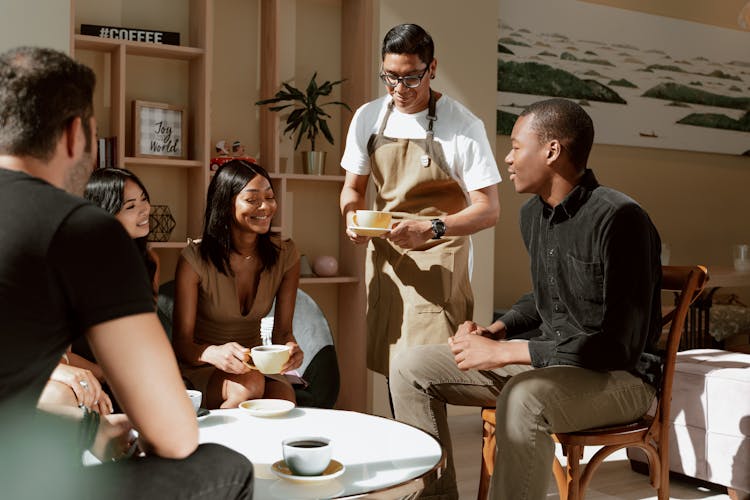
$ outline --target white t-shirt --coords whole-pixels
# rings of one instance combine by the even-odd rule
[[[453,177],[466,192],[480,189],[500,182],[501,178],[482,122],[464,106],[445,94],[436,103],[436,120],[433,126],[434,138],[441,146]],[[355,113],[349,128],[345,149],[341,162],[342,168],[357,175],[369,175],[371,169],[367,146],[370,136],[378,132],[391,98],[390,94],[360,106]],[[425,139],[428,125],[426,109],[414,114],[401,113],[394,107],[383,132],[386,137],[421,139]]]

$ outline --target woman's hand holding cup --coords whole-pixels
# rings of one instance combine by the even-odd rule
[[[288,342],[284,344],[290,348],[290,354],[289,359],[284,365],[281,369],[281,374],[295,369],[301,366],[304,358],[304,353],[296,342]]]
[[[251,370],[245,363],[249,356],[250,349],[247,348],[235,342],[231,342],[221,345],[215,345],[207,347],[204,351],[201,360],[209,363],[221,370],[227,373],[238,374],[244,374]]]

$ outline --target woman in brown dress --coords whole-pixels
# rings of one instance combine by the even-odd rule
[[[292,321],[299,278],[299,255],[293,242],[271,232],[271,224],[277,205],[270,178],[265,170],[258,165],[241,160],[233,160],[221,166],[209,185],[202,240],[190,242],[182,252],[177,265],[174,313],[173,342],[183,376],[197,389],[203,391],[205,406],[209,408],[231,408],[246,400],[264,397],[294,400],[294,390],[283,376],[265,375],[245,365],[250,348],[261,344],[260,323],[276,300],[272,340],[274,344],[285,344],[291,347],[291,357],[282,369],[282,373],[299,367],[304,356],[293,336]]]

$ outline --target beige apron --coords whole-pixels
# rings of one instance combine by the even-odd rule
[[[368,305],[367,316],[368,338],[368,368],[388,376],[389,360],[398,351],[412,345],[444,343],[464,320],[471,319],[473,311],[473,297],[469,279],[468,264],[470,248],[469,238],[464,236],[430,240],[418,249],[404,250],[385,239],[373,238],[368,246],[366,265]],[[377,134],[372,135],[368,142],[368,151],[371,161],[371,173],[377,192],[374,209],[393,212],[395,219],[429,220],[458,212],[467,206],[466,194],[450,174],[441,145],[433,141],[433,123],[436,119],[434,96],[431,92],[428,113],[429,124],[426,139],[398,139],[385,137],[383,133],[394,104],[390,103]]]

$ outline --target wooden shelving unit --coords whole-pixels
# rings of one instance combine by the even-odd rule
[[[212,79],[213,0],[190,0],[184,4],[188,15],[187,37],[183,36],[182,45],[155,44],[74,34],[71,43],[74,57],[104,58],[105,63],[97,72],[98,86],[104,86],[103,92],[110,97],[102,105],[109,113],[96,110],[97,116],[109,116],[108,123],[100,124],[100,129],[108,130],[108,135],[117,137],[115,165],[134,170],[139,176],[149,178],[169,176],[172,186],[152,188],[151,182],[145,182],[151,191],[152,203],[161,204],[163,198],[180,200],[179,205],[170,207],[178,224],[169,241],[155,243],[153,247],[163,249],[178,249],[185,245],[188,238],[200,237],[207,185],[209,180],[207,167],[211,149],[209,124],[211,83]],[[133,99],[164,101],[158,96],[152,96],[142,89],[133,92],[129,85],[134,77],[158,78],[160,75],[143,75],[138,65],[142,58],[158,59],[167,66],[175,61],[180,61],[187,65],[186,78],[179,82],[181,87],[186,87],[188,92],[164,92],[170,95],[185,95],[184,101],[169,103],[182,106],[187,110],[188,120],[186,133],[188,149],[187,159],[159,158],[143,158],[132,156],[133,132],[128,123]],[[78,23],[88,22],[86,12],[82,11],[76,20],[76,0],[71,0],[71,23],[74,33]]]

